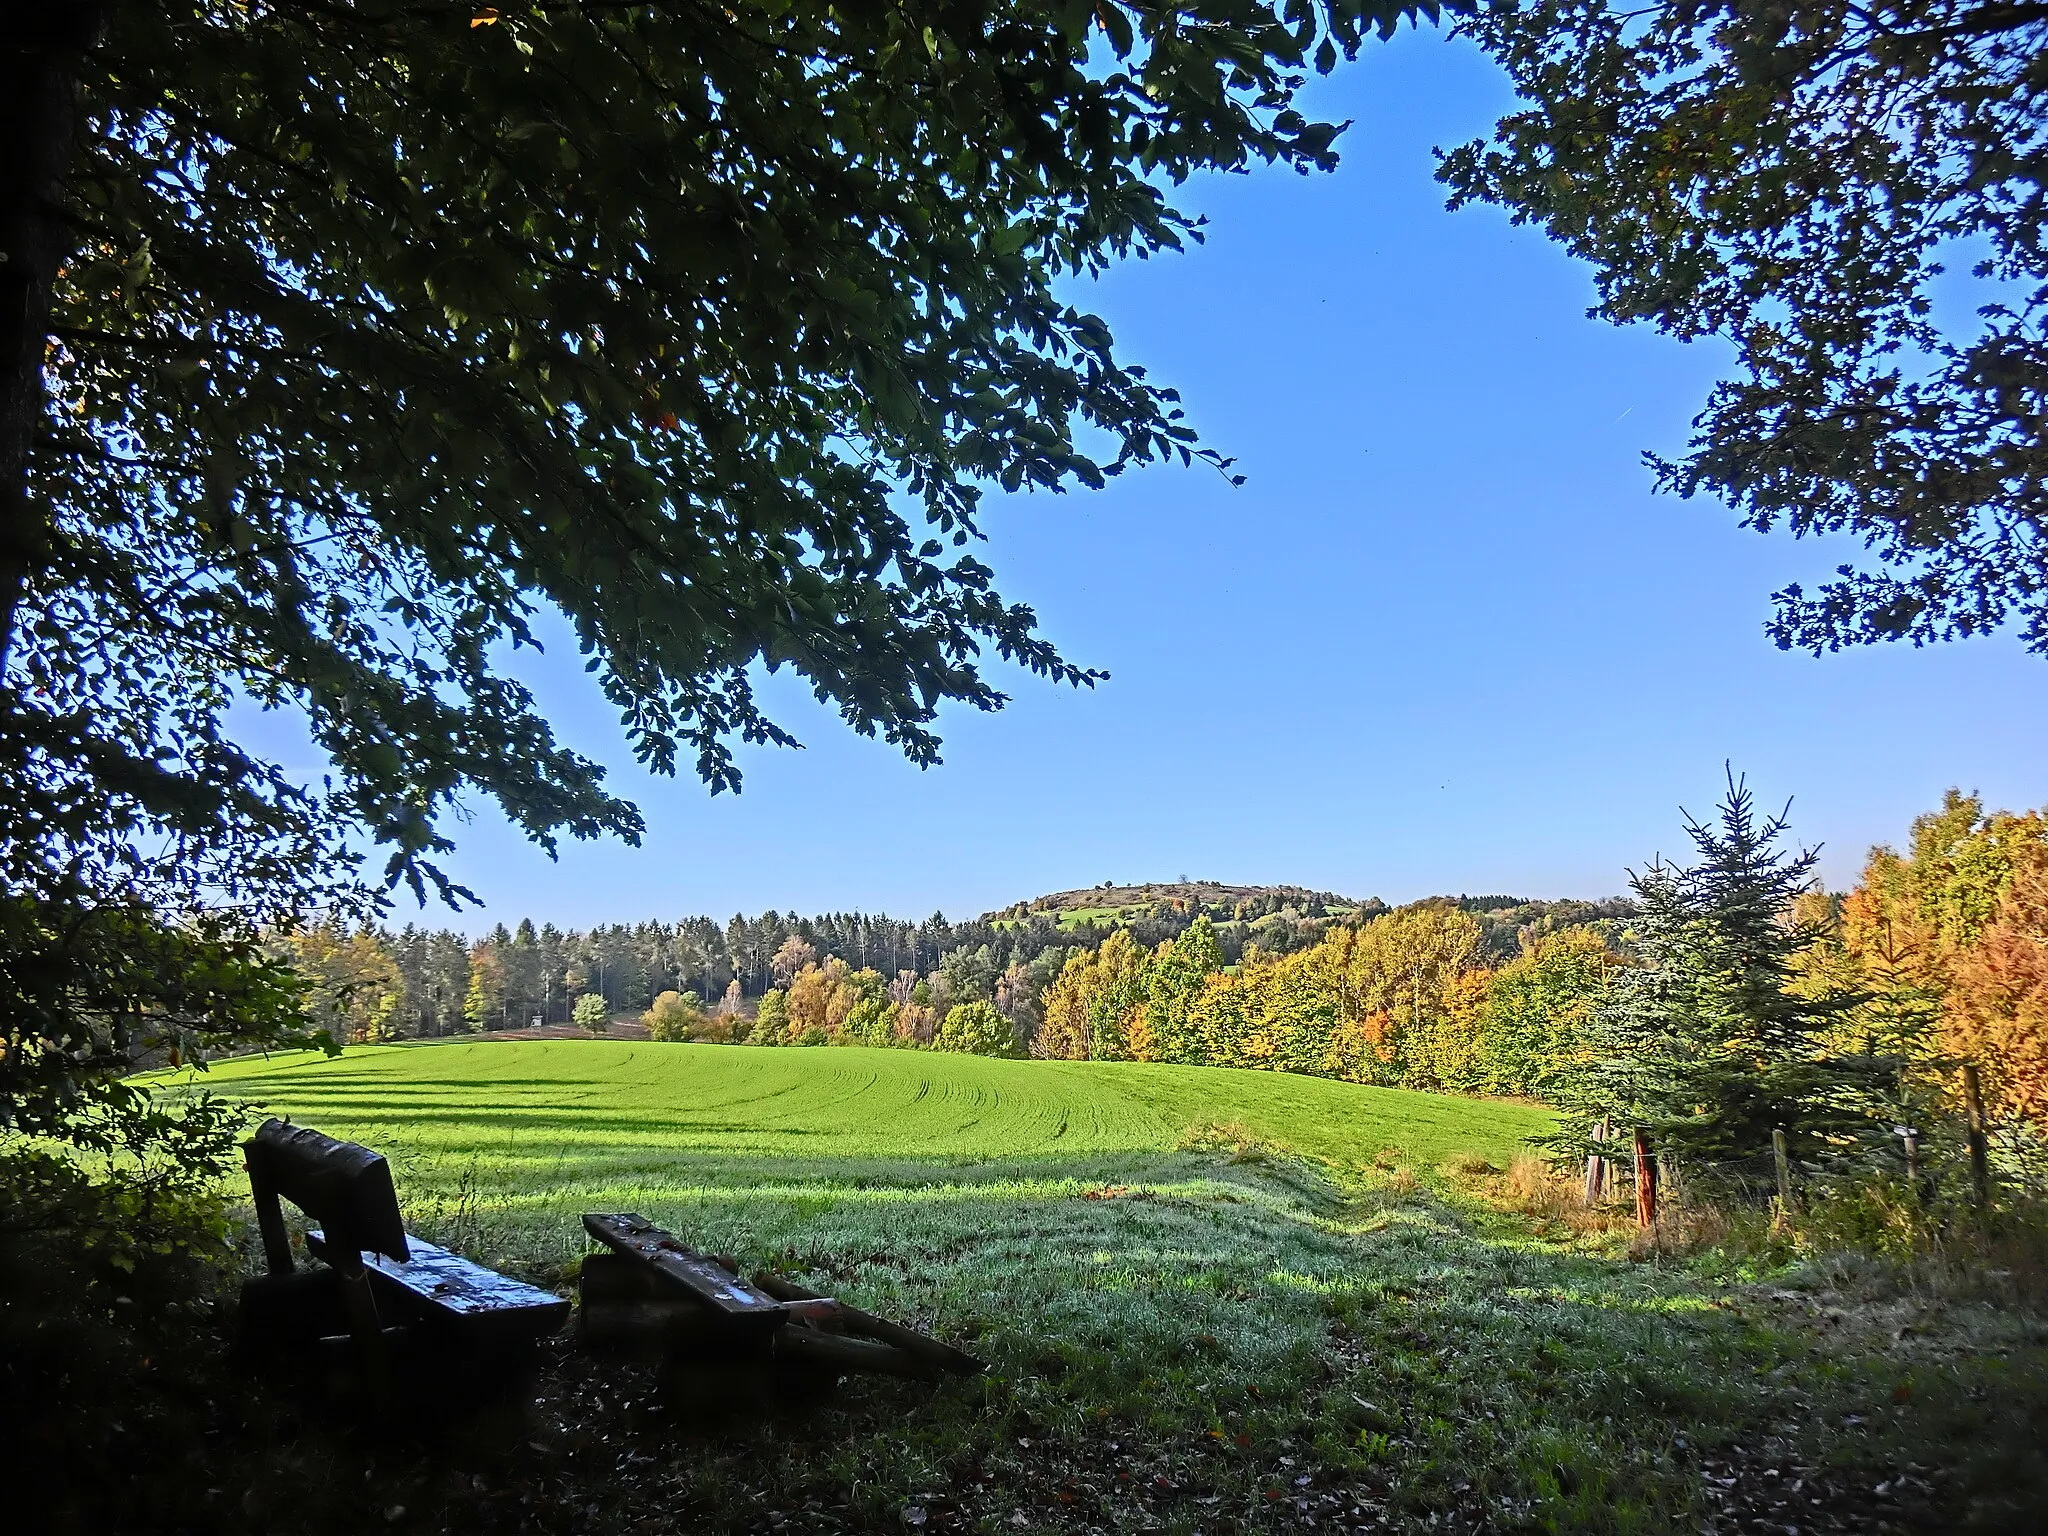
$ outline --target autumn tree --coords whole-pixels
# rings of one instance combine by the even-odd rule
[[[893,1001],[877,972],[864,970],[854,973],[850,979],[855,995],[841,1026],[841,1043],[870,1046],[891,1046],[897,1044],[901,1006]]]
[[[1042,996],[1040,1025],[1031,1043],[1032,1055],[1052,1059],[1087,1059],[1089,1054],[1088,1008],[1092,995],[1094,955],[1084,949],[1069,958]]]
[[[502,963],[493,947],[479,943],[471,951],[468,988],[464,998],[462,1014],[466,1026],[472,1033],[502,1025],[503,999]]]
[[[913,983],[904,1002],[899,1004],[894,1027],[894,1043],[908,1047],[929,1046],[936,1037],[940,1022],[931,987],[927,981],[920,979]]]
[[[794,933],[783,940],[771,957],[769,969],[777,984],[786,989],[797,975],[818,960],[817,948]]]
[[[1014,1027],[989,1001],[977,999],[953,1006],[947,1013],[933,1043],[935,1050],[985,1056],[1008,1057],[1021,1054]]]
[[[1993,1115],[2010,1126],[2032,1124],[2043,1130],[2038,1080],[2046,1052],[2035,956],[2048,937],[2039,926],[2039,873],[2048,859],[2048,815],[1987,812],[1980,797],[1950,790],[1939,809],[1915,819],[1903,853],[1885,847],[1874,850],[1856,887],[1844,897],[1829,966],[1864,999],[1846,1018],[1851,1035],[1916,1062],[1909,1119],[1960,1110],[1959,1067],[1966,1062],[1978,1067]]]
[[[824,1044],[849,1010],[853,999],[843,994],[850,967],[836,957],[827,957],[823,964],[807,964],[791,978],[787,990],[788,1030],[791,1044]]]
[[[1956,957],[1940,1038],[1943,1054],[1979,1065],[1988,1109],[1993,1118],[2030,1127],[2037,1148],[2048,1141],[2048,843],[2036,840],[2021,850],[1995,910],[1970,947]]]
[[[1545,1097],[1557,1081],[1579,1064],[1585,1052],[1587,1021],[1603,997],[1609,972],[1618,960],[1597,931],[1573,926],[1535,939],[1516,957],[1489,974],[1485,984],[1484,1021],[1476,1033],[1475,1054],[1483,1085],[1491,1092]]]
[[[374,1043],[394,1037],[406,1002],[406,984],[394,959],[375,934],[364,930],[344,931],[332,923],[320,923],[284,938],[282,951],[295,972],[312,984],[306,1000],[311,1026],[345,1043]]]
[[[1446,902],[1424,902],[1390,912],[1358,927],[1349,948],[1334,956],[1343,997],[1342,1032],[1333,1048],[1356,1063],[1353,1074],[1362,1080],[1413,1081],[1419,1086],[1471,1086],[1476,1060],[1474,1018],[1484,990],[1482,979],[1466,980],[1477,967],[1480,927],[1472,915]]]
[[[1127,930],[1117,929],[1092,953],[1079,954],[1068,960],[1047,993],[1041,1027],[1042,1054],[1083,1059],[1114,1060],[1128,1057],[1130,1040],[1149,992],[1149,954],[1136,944]]]
[[[659,994],[641,1018],[652,1040],[665,1043],[687,1042],[696,1037],[706,1023],[700,1000],[693,992],[678,993],[672,989]]]

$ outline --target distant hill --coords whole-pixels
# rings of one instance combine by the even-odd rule
[[[1385,904],[1376,898],[1360,899],[1293,885],[1231,885],[1210,881],[1177,881],[1127,885],[1104,885],[1043,895],[985,915],[985,920],[999,922],[1044,913],[1068,924],[1091,922],[1113,923],[1164,910],[1194,915],[1205,912],[1216,918],[1256,917],[1289,910],[1297,917],[1345,916],[1386,910]]]
[[[982,920],[1000,931],[1020,932],[1048,919],[1087,943],[1109,928],[1127,927],[1146,945],[1172,937],[1203,914],[1221,926],[1226,952],[1253,940],[1271,954],[1307,946],[1337,922],[1373,917],[1391,910],[1380,898],[1358,898],[1291,885],[1228,885],[1218,882],[1178,881],[1130,885],[1105,885],[1047,894],[983,915]],[[1598,928],[1612,945],[1626,949],[1625,925],[1637,908],[1629,899],[1537,899],[1505,895],[1444,895],[1407,904],[1452,906],[1471,914],[1480,926],[1480,952],[1489,965],[1513,959],[1523,944],[1566,926],[1585,924]]]

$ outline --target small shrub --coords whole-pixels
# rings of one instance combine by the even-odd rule
[[[1791,1240],[1804,1257],[1826,1269],[1868,1272],[1872,1260],[1897,1288],[1957,1297],[1980,1297],[2032,1304],[2048,1296],[2048,1204],[2025,1197],[2006,1197],[1989,1212],[1980,1212],[1966,1202],[1925,1198],[1897,1176],[1870,1175],[1838,1184],[1800,1205],[1791,1224]]]
[[[594,1033],[603,1033],[609,1025],[609,1010],[605,999],[597,993],[584,993],[576,999],[572,1011],[572,1021],[578,1026]]]
[[[760,1046],[780,1046],[788,1043],[789,1012],[786,993],[780,989],[770,989],[760,1000],[754,1025],[747,1038],[747,1043]]]
[[[1020,1055],[1014,1026],[988,1001],[974,1001],[957,1005],[948,1011],[934,1044],[937,1050],[996,1057],[1012,1057]]]
[[[229,1188],[222,1180],[232,1166],[246,1110],[206,1095],[197,1095],[174,1110],[152,1095],[103,1109],[92,1125],[104,1145],[97,1153],[60,1154],[18,1138],[0,1136],[0,1239],[24,1237],[61,1240],[103,1269],[130,1274],[147,1265],[210,1262],[225,1250]]]
[[[1942,1237],[1940,1211],[1920,1201],[1901,1179],[1874,1175],[1838,1184],[1822,1198],[1814,1199],[1802,1208],[1794,1223],[1802,1246],[1813,1250],[1852,1249],[1901,1264],[1929,1258],[1939,1252]]]
[[[659,994],[642,1018],[652,1040],[665,1043],[686,1042],[699,1037],[706,1030],[708,1022],[703,1014],[696,994],[669,990]]]

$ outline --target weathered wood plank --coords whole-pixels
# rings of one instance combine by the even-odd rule
[[[542,1335],[555,1332],[567,1319],[571,1305],[566,1299],[496,1272],[419,1239],[410,1238],[411,1259],[403,1264],[380,1255],[370,1255],[362,1262],[371,1286],[386,1298],[401,1302],[408,1310],[422,1311],[448,1324],[494,1333]],[[331,1264],[338,1257],[322,1232],[307,1233],[308,1251]]]
[[[851,1370],[927,1380],[935,1379],[940,1372],[932,1361],[906,1350],[870,1340],[827,1333],[805,1325],[784,1328],[773,1336],[773,1354],[778,1361],[839,1371]]]
[[[829,1302],[832,1310],[819,1316],[819,1321],[909,1352],[942,1370],[963,1374],[976,1374],[985,1369],[984,1363],[972,1355],[909,1328],[869,1314],[842,1301],[822,1297],[780,1276],[759,1272],[752,1281],[756,1288],[794,1307]]]
[[[777,1327],[787,1320],[787,1310],[773,1297],[748,1285],[707,1256],[690,1249],[671,1234],[633,1213],[606,1214],[588,1213],[582,1217],[587,1233],[610,1249],[642,1263],[707,1306],[731,1320],[755,1322],[762,1326]]]

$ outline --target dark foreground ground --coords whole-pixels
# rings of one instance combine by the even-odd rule
[[[716,1532],[1686,1531],[1791,1533],[2048,1530],[2048,1333],[2028,1310],[1842,1272],[1715,1279],[1698,1266],[1575,1250],[1541,1223],[1409,1190],[1347,1192],[1305,1183],[1300,1169],[1183,1162],[1034,1204],[1006,1184],[951,1200],[927,1230],[884,1219],[815,1249],[751,1255],[967,1344],[992,1362],[987,1376],[932,1386],[866,1378],[794,1393],[747,1371],[664,1373],[651,1359],[583,1352],[571,1328],[510,1382],[431,1367],[411,1372],[386,1408],[364,1411],[343,1366],[237,1350],[231,1273],[184,1268],[125,1275],[15,1249],[0,1276],[0,1529],[27,1533]]]

